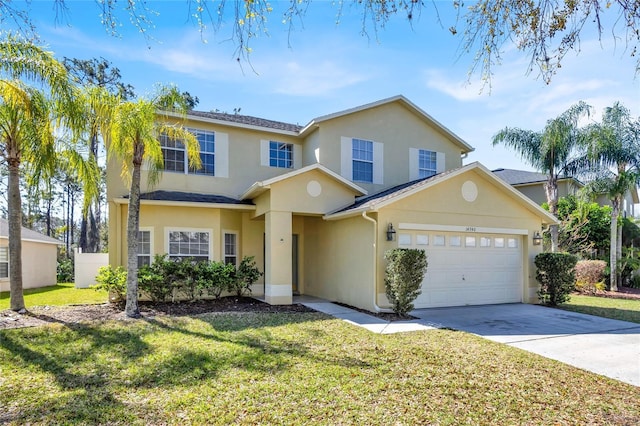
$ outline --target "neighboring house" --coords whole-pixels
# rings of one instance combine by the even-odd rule
[[[492,171],[493,173],[518,190],[539,205],[547,202],[544,186],[547,181],[548,176],[542,173],[511,169],[500,168]],[[566,176],[561,176],[558,180],[558,194],[559,198],[569,195],[576,195],[578,190],[584,186],[581,182],[574,178]],[[624,217],[635,217],[635,204],[640,203],[637,190],[627,192],[623,204],[622,213]],[[604,194],[597,196],[596,201],[600,206],[611,205],[609,198]]]
[[[55,285],[57,281],[57,250],[58,246],[63,244],[61,241],[47,236],[38,232],[22,227],[21,233],[22,237],[22,252],[23,286],[24,289],[41,287]],[[8,236],[9,232],[8,221],[0,218],[0,291],[9,291],[9,241]]]
[[[173,258],[190,257],[236,263],[244,256],[254,256],[265,275],[252,291],[272,304],[291,304],[293,294],[311,295],[370,310],[388,307],[384,285],[385,251],[399,246],[426,249],[429,266],[416,307],[430,307],[537,301],[533,259],[542,247],[534,244],[533,236],[556,219],[477,162],[463,167],[461,162],[473,148],[403,96],[398,96],[317,118],[304,127],[239,115],[199,112],[189,112],[186,125],[200,138],[203,170],[190,170],[181,143],[161,138],[165,159],[165,172],[155,188],[142,188],[138,264],[149,264],[154,254],[167,253]],[[107,195],[109,203],[109,255],[111,265],[126,265],[126,227],[128,192],[116,162],[109,162],[107,173]]]

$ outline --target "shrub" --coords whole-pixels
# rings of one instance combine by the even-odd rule
[[[231,264],[226,265],[220,262],[204,262],[198,264],[195,270],[195,284],[200,296],[205,293],[217,299],[220,297],[223,291],[227,290],[235,275],[235,266]]]
[[[254,260],[253,256],[243,258],[233,278],[229,284],[228,291],[235,294],[239,297],[251,292],[251,285],[255,283],[259,279],[262,274],[259,270]]]
[[[606,262],[601,260],[582,260],[577,262],[575,269],[576,285],[575,287],[579,292],[592,294],[605,289],[605,285],[604,280],[605,276]]]
[[[57,266],[57,283],[67,283],[74,282],[74,263],[73,259],[62,256],[59,256]]]
[[[126,294],[127,272],[121,265],[114,269],[111,265],[99,268],[98,273],[95,279],[97,284],[93,286],[94,289],[99,290],[106,290],[109,295],[109,301],[113,303],[121,303],[125,301]]]
[[[427,269],[427,258],[424,250],[410,249],[401,249],[397,248],[386,251],[384,258],[388,262],[385,269],[385,276],[384,280],[387,297],[391,303],[394,312],[400,316],[404,316],[414,308],[413,302],[421,293],[421,284]]]
[[[168,284],[159,270],[151,265],[147,266],[145,265],[138,270],[138,284],[139,290],[145,293],[154,301],[166,301],[169,296],[171,295],[173,288],[169,283]]]
[[[568,253],[540,253],[535,258],[535,264],[537,268],[536,278],[541,285],[541,287],[537,294],[542,303],[553,306],[566,302],[570,299],[570,293],[575,289],[575,268],[577,261],[577,257]]]

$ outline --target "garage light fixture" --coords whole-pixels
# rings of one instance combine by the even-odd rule
[[[387,241],[393,241],[395,237],[396,232],[394,228],[393,227],[392,223],[389,223],[388,226],[386,234],[387,238]]]
[[[535,231],[532,239],[533,243],[533,245],[541,245],[543,239],[539,231]]]

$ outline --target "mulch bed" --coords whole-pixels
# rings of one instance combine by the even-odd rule
[[[82,322],[116,320],[129,320],[124,313],[122,306],[108,303],[97,305],[55,306],[40,306],[32,307],[23,315],[10,310],[0,311],[0,329],[8,329],[39,326],[52,323],[75,324]],[[225,297],[215,300],[204,300],[192,302],[172,303],[139,302],[139,308],[143,317],[168,316],[188,316],[216,312],[261,312],[268,313],[291,312],[314,312],[313,310],[302,305],[271,305],[249,297]]]
[[[39,306],[30,308],[25,314],[20,314],[10,310],[0,311],[0,330],[18,328],[39,326],[52,323],[73,324],[92,321],[123,320],[128,320],[121,307],[113,304],[103,304],[99,305],[53,306]],[[302,305],[271,305],[249,297],[225,297],[215,300],[203,300],[194,302],[166,303],[140,302],[139,306],[143,317],[166,316],[187,316],[215,312],[264,312],[268,313],[291,312],[314,312],[313,310]],[[620,287],[618,292],[598,292],[595,296],[628,299],[640,299],[640,289],[624,287]],[[374,313],[343,304],[341,305],[389,321],[405,321],[415,319],[414,317],[401,317],[393,313]]]
[[[598,291],[594,296],[611,298],[626,299],[640,299],[640,288],[620,287],[617,292],[607,291]]]

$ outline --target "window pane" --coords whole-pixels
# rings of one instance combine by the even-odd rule
[[[196,232],[182,231],[180,232],[169,232],[169,253],[171,258],[180,259],[182,258],[193,257],[198,261],[200,261],[204,258],[209,259],[209,232]]]
[[[494,240],[494,247],[499,248],[503,248],[505,245],[505,241],[503,237],[496,237]]]
[[[428,245],[429,243],[429,239],[428,235],[417,235],[416,238],[416,244],[419,245]]]
[[[418,167],[419,165],[419,177],[424,178],[429,177],[435,175],[437,171],[436,162],[437,156],[435,152],[426,150],[419,150]]]
[[[451,236],[450,239],[450,246],[461,246],[461,237],[459,236]]]
[[[467,236],[466,238],[465,236],[465,246],[468,247],[475,247],[476,245],[476,237],[471,236]]]
[[[398,244],[401,245],[411,245],[411,241],[412,239],[410,234],[399,234],[398,237]]]
[[[508,238],[508,247],[511,248],[518,248],[518,243],[517,239],[513,238]]]
[[[293,168],[293,163],[292,161],[293,157],[292,153],[293,151],[293,144],[283,143],[272,141],[270,141],[269,150],[269,161],[271,167],[286,168]]]
[[[445,244],[445,236],[443,235],[435,235],[433,239],[433,242],[434,246],[444,246]]]
[[[491,238],[487,237],[481,237],[480,240],[480,247],[490,247],[491,245]]]
[[[0,247],[0,262],[8,262],[8,247]]]

